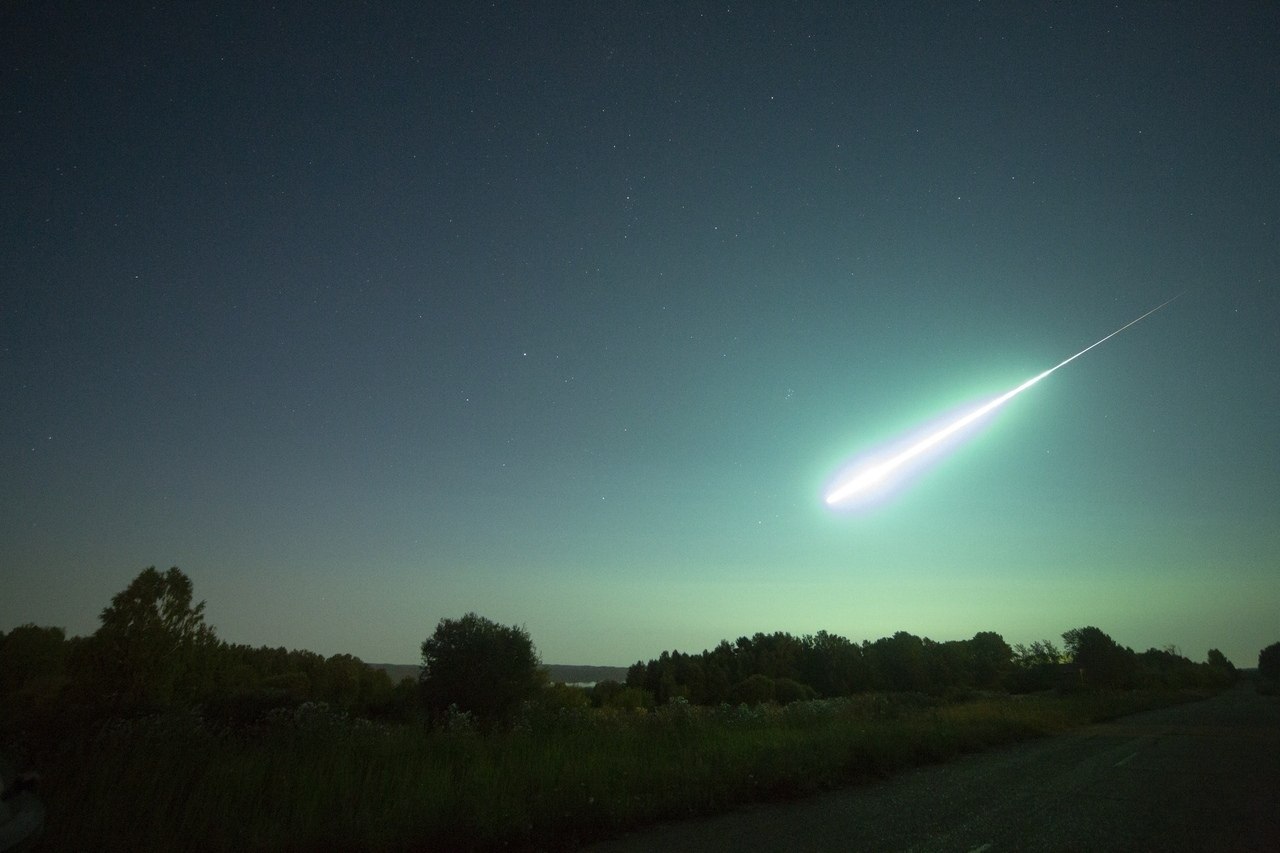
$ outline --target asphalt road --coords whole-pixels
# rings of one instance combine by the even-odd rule
[[[1280,851],[1280,698],[1256,696],[1251,684],[1243,684],[1208,700],[1139,714],[1056,737],[1019,744],[939,766],[909,771],[878,784],[830,792],[805,801],[755,806],[716,817],[665,824],[593,846],[595,853],[706,851],[955,851],[962,853],[1030,851]]]

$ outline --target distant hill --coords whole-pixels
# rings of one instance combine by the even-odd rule
[[[382,664],[377,663],[370,663],[369,666],[375,669],[380,669],[386,672],[393,684],[397,684],[406,678],[409,678],[416,681],[418,679],[420,667],[416,665]]]
[[[558,665],[552,664],[545,667],[549,672],[550,682],[579,683],[586,683],[610,680],[625,682],[627,673],[627,667],[583,665]],[[419,675],[419,665],[411,665],[370,663],[371,667],[385,671],[393,683],[398,683],[405,678],[416,680]]]

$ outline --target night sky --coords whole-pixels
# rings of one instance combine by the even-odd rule
[[[889,3],[234,4],[8,3],[0,14],[0,390],[0,630],[31,622],[89,634],[108,601],[146,566],[183,568],[222,639],[411,664],[439,619],[473,611],[504,624],[524,624],[546,662],[624,665],[672,647],[691,652],[755,631],[834,632],[861,641],[903,630],[942,641],[994,629],[1014,644],[1093,624],[1138,650],[1171,644],[1198,661],[1214,646],[1245,667],[1280,631],[1280,5],[1257,3]],[[1000,395],[1179,293],[1179,299],[1016,397],[971,438],[875,505],[833,511],[822,497],[840,466],[958,407]]]

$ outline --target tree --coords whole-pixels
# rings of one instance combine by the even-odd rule
[[[593,685],[590,691],[591,704],[595,707],[608,707],[614,699],[627,689],[622,683],[610,679],[601,681]]]
[[[1046,639],[1032,642],[1029,647],[1022,644],[1016,644],[1012,647],[1014,664],[1027,669],[1056,666],[1064,661],[1064,657],[1052,641]]]
[[[1261,678],[1275,682],[1280,681],[1280,641],[1261,650],[1258,659],[1258,673]]]
[[[865,657],[869,658],[876,676],[876,685],[878,689],[893,691],[924,691],[928,686],[928,682],[924,659],[925,647],[921,638],[904,631],[898,631],[891,637],[882,638],[869,645],[864,652]]]
[[[755,673],[732,687],[730,694],[731,701],[740,704],[756,705],[774,700],[775,685],[774,680],[763,674]]]
[[[972,669],[972,656],[969,650],[967,641],[950,641],[939,643],[924,637],[921,660],[925,676],[924,689],[933,694],[940,695],[950,690],[961,689],[969,689],[973,688]]]
[[[1132,650],[1118,645],[1108,634],[1093,626],[1068,630],[1062,634],[1067,653],[1082,672],[1085,683],[1091,686],[1130,687],[1136,676],[1137,659]]]
[[[26,729],[56,707],[65,679],[66,666],[71,645],[66,639],[64,629],[26,624],[14,628],[7,635],[0,631],[0,730]]]
[[[1207,656],[1207,664],[1213,668],[1222,670],[1229,673],[1234,677],[1236,673],[1236,667],[1220,650],[1213,648],[1208,651]]]
[[[392,701],[395,687],[386,671],[363,664],[360,674],[359,706],[364,712],[368,713],[383,709]]]
[[[88,641],[77,648],[72,661],[79,682],[120,711],[161,707],[172,701],[195,699],[211,675],[212,659],[218,644],[213,629],[203,622],[204,601],[192,605],[193,583],[177,566],[162,574],[152,566],[140,573],[125,590],[115,595],[100,616],[102,625]]]
[[[785,677],[774,680],[773,700],[782,705],[800,701],[807,701],[816,698],[816,691],[807,685]]]
[[[1209,674],[1209,681],[1221,685],[1229,685],[1237,681],[1239,674],[1235,666],[1220,650],[1213,648],[1208,651],[1206,663]]]
[[[802,667],[803,682],[812,686],[823,697],[844,696],[865,688],[868,680],[861,647],[844,637],[820,630],[816,635],[803,637],[805,651]]]
[[[323,667],[323,687],[318,691],[319,697],[342,708],[351,709],[361,697],[361,681],[364,673],[368,668],[360,659],[348,654],[336,654],[325,660]]]
[[[1143,687],[1167,687],[1171,688],[1191,686],[1199,679],[1195,664],[1180,654],[1175,646],[1167,646],[1162,649],[1152,648],[1136,656],[1140,666]]]
[[[29,684],[38,681],[55,682],[64,675],[68,650],[64,629],[57,627],[42,627],[28,623],[15,628],[7,634],[0,633],[0,697],[14,694]]]
[[[977,632],[967,643],[970,654],[971,674],[976,687],[988,689],[999,688],[1012,667],[1013,651],[999,633],[989,631]]]
[[[1012,657],[1013,667],[1007,677],[1007,685],[1012,693],[1026,693],[1052,688],[1061,677],[1060,667],[1065,659],[1061,651],[1049,639],[1032,642],[1029,646],[1016,643],[1012,648]]]
[[[482,727],[489,728],[509,720],[525,699],[533,698],[542,685],[544,676],[540,672],[540,661],[528,633],[521,627],[500,625],[471,612],[458,619],[441,619],[433,635],[421,643],[422,665],[419,682],[425,707],[434,720],[442,719],[451,705],[471,714]]]

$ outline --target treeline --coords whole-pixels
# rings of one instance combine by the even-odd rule
[[[788,633],[756,634],[695,654],[672,651],[630,667],[625,684],[597,684],[592,697],[599,704],[664,704],[677,696],[695,704],[786,702],[843,696],[872,691],[925,693],[946,696],[981,691],[1025,693],[1045,689],[1095,687],[1123,688],[1220,686],[1236,679],[1235,667],[1217,650],[1211,650],[1205,663],[1195,663],[1170,648],[1136,653],[1093,626],[1064,632],[1062,650],[1049,640],[1010,647],[999,633],[984,631],[967,640],[938,642],[902,631],[878,640],[859,643],[825,632],[797,637]]]
[[[66,637],[63,628],[22,625],[0,635],[0,724],[8,731],[47,727],[75,727],[95,719],[151,713],[177,707],[198,708],[205,719],[216,725],[239,726],[253,722],[271,708],[295,706],[304,702],[323,702],[337,710],[365,717],[396,717],[411,712],[418,704],[417,685],[411,681],[393,684],[387,674],[346,653],[325,657],[313,652],[225,643],[203,621],[203,603],[192,604],[192,582],[177,568],[161,573],[152,568],[145,570],[101,612],[101,627],[89,637]]]
[[[509,725],[518,718],[581,707],[650,708],[681,700],[698,705],[787,703],[871,692],[910,692],[957,699],[978,692],[1024,693],[1048,689],[1184,687],[1213,687],[1235,680],[1235,667],[1216,649],[1200,664],[1170,648],[1136,653],[1093,626],[1064,632],[1062,648],[1047,640],[1011,647],[997,632],[983,631],[966,640],[938,642],[903,631],[862,644],[824,631],[799,637],[787,633],[757,634],[692,655],[674,650],[628,668],[625,683],[602,681],[589,690],[551,683],[525,630],[498,625],[474,614],[443,620],[423,643],[419,677],[394,684],[385,672],[346,654],[324,657],[313,652],[225,643],[203,619],[204,602],[193,603],[193,582],[176,567],[163,573],[149,567],[102,610],[100,627],[91,636],[67,638],[62,628],[23,625],[0,635],[0,733],[56,734],[104,720],[178,710],[196,712],[206,725],[235,732],[253,726],[276,709],[323,702],[327,713],[387,721],[416,721],[447,727],[475,724],[484,729]],[[1280,649],[1268,649],[1268,668]]]

